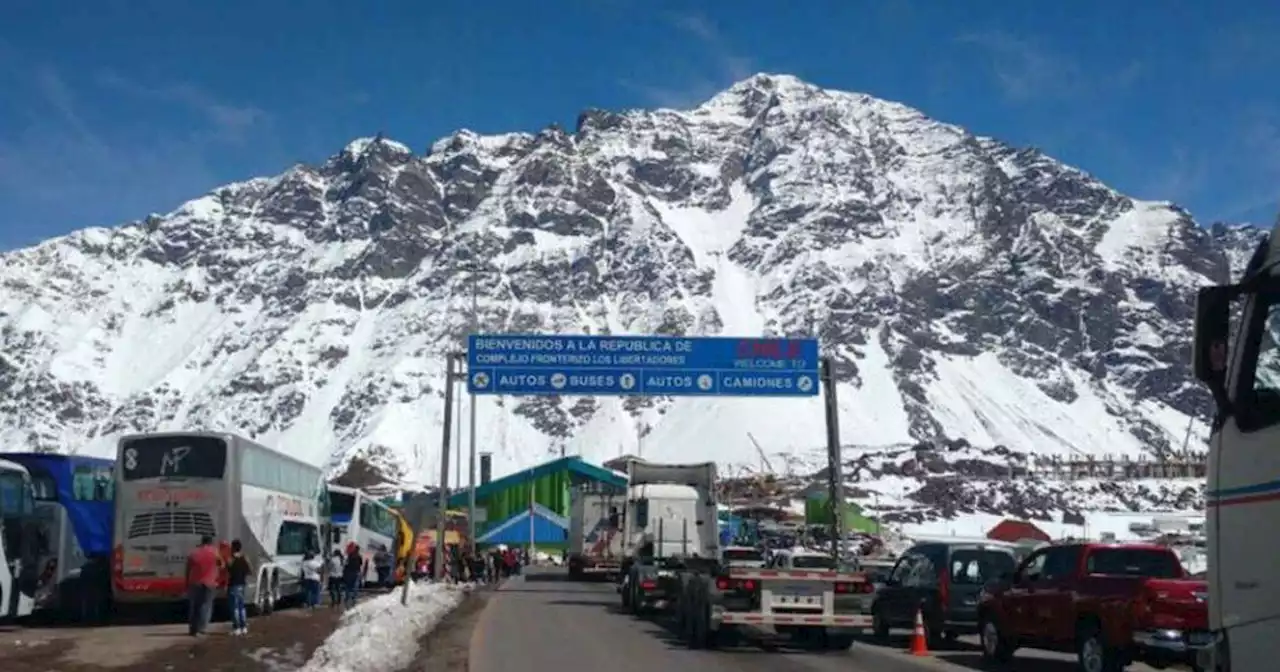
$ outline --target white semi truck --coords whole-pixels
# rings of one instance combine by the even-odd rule
[[[715,494],[717,471],[715,462],[688,464],[660,464],[637,460],[627,462],[628,487],[623,526],[624,532],[623,549],[627,557],[623,582],[620,588],[624,607],[639,613],[655,607],[672,608],[679,594],[673,581],[679,569],[716,562],[719,558],[718,512]]]
[[[1275,578],[1280,551],[1280,534],[1274,533],[1280,517],[1280,222],[1267,239],[1261,241],[1238,283],[1200,288],[1195,313],[1194,372],[1213,394],[1215,409],[1209,446],[1206,519],[1211,643],[1200,651],[1199,665],[1207,670],[1249,672],[1275,669],[1280,633],[1280,579]]]
[[[817,570],[743,566],[722,556],[719,538],[715,464],[666,465],[635,461],[628,463],[629,483],[627,517],[624,526],[630,557],[626,578],[621,587],[623,607],[638,613],[654,607],[664,608],[675,616],[680,637],[691,648],[713,648],[738,637],[764,641],[783,638],[810,642],[834,651],[849,648],[858,630],[869,628],[873,621],[862,605],[872,586],[863,574],[824,569]]]

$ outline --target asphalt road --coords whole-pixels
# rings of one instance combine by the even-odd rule
[[[559,571],[534,569],[529,575],[508,582],[492,596],[473,633],[469,663],[471,672],[507,672],[516,668],[525,672],[562,672],[567,669],[608,669],[614,672],[870,672],[908,672],[984,670],[975,641],[967,638],[949,650],[934,652],[928,659],[906,655],[907,633],[882,646],[859,640],[847,653],[782,649],[768,652],[753,644],[712,651],[688,649],[676,639],[665,624],[623,613],[612,584],[571,582]],[[1075,668],[1073,656],[1020,650],[1013,665],[1001,667],[1002,672],[1072,672]],[[1133,672],[1142,672],[1151,668],[1139,665],[1128,668]]]

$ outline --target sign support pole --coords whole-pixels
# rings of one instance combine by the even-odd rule
[[[476,513],[477,499],[476,495],[477,467],[477,442],[476,438],[477,420],[477,406],[478,396],[473,393],[469,395],[469,484],[468,507],[468,533],[470,554],[475,555],[477,547],[476,534]],[[471,281],[471,311],[472,333],[477,333],[479,329],[478,302],[478,293],[475,273],[473,271]]]
[[[845,505],[839,425],[838,418],[838,400],[833,360],[829,357],[823,357],[821,361],[820,376],[823,392],[826,422],[828,459],[829,465],[829,502],[832,509],[831,535],[832,543],[832,553],[838,570],[841,566],[844,543],[844,519]]]
[[[455,365],[459,360],[457,353],[449,353],[446,358],[446,366],[442,447],[440,481],[438,497],[437,528],[435,543],[434,576],[438,582],[443,576],[448,504],[449,468],[454,386],[456,381]]]

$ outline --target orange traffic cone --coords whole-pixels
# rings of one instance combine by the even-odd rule
[[[918,609],[915,620],[909,651],[912,656],[928,656],[929,654],[924,624],[923,620],[922,609]]]

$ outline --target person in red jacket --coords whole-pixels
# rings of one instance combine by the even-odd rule
[[[186,565],[186,580],[188,593],[189,621],[189,635],[196,636],[204,634],[211,620],[213,601],[217,589],[219,573],[223,566],[223,561],[213,544],[212,536],[204,535],[201,540],[201,544],[189,554]]]

